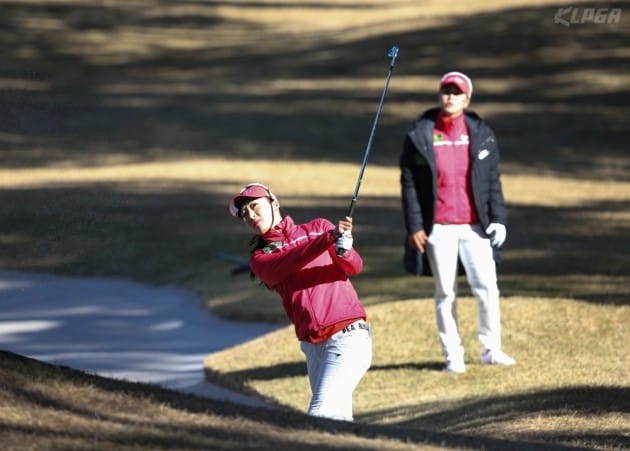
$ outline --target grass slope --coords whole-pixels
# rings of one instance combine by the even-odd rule
[[[157,284],[174,284],[199,292],[204,306],[224,316],[249,320],[285,320],[276,296],[243,277],[229,277],[231,265],[219,256],[246,257],[247,234],[225,215],[227,199],[241,184],[254,180],[269,183],[297,221],[323,215],[335,220],[345,212],[387,70],[386,51],[394,44],[401,48],[375,138],[356,213],[356,244],[367,264],[355,283],[377,326],[375,364],[357,400],[362,422],[346,431],[372,430],[367,423],[391,421],[404,426],[405,439],[458,445],[460,434],[485,435],[471,447],[514,447],[532,437],[545,441],[608,448],[628,445],[628,363],[623,352],[630,295],[630,161],[627,157],[627,122],[630,91],[627,2],[599,2],[596,7],[623,9],[620,23],[555,24],[558,9],[570,6],[579,12],[594,4],[580,1],[566,5],[544,0],[452,2],[400,0],[179,2],[148,0],[93,2],[37,2],[0,0],[0,48],[4,57],[0,73],[0,259],[1,268],[69,274],[119,276]],[[519,360],[518,370],[490,372],[472,365],[469,373],[458,379],[442,377],[430,312],[431,281],[405,276],[401,264],[403,232],[399,195],[397,161],[402,139],[414,116],[435,103],[436,77],[452,68],[466,71],[476,83],[472,107],[493,125],[500,144],[509,222],[499,279],[506,306],[505,340]],[[55,447],[135,446],[146,441],[159,448],[167,436],[179,434],[169,421],[145,422],[142,415],[160,415],[173,393],[134,411],[136,399],[113,390],[118,410],[99,411],[100,403],[81,404],[81,396],[45,395],[64,385],[35,363],[27,371],[45,374],[35,391],[20,392],[29,379],[17,373],[3,386],[3,410],[27,397],[28,415],[9,409],[1,430],[24,447],[37,437],[53,438]],[[268,368],[230,368],[223,361],[214,371],[237,372],[239,384],[276,396],[290,385],[278,374],[285,371],[303,385],[301,357],[280,355]],[[201,421],[201,428],[184,428],[182,447],[224,446],[210,440],[213,433],[240,448],[267,443],[266,431],[237,439],[251,423],[227,422],[224,428],[185,415],[176,424]],[[464,315],[470,362],[476,359],[471,308]],[[292,412],[282,418],[300,436],[311,420]],[[296,387],[282,404],[302,411],[306,391]],[[284,353],[296,350],[289,329],[282,336]],[[70,437],[56,432],[65,422],[72,425]],[[315,446],[290,438],[285,447]],[[118,430],[135,431],[116,443]],[[94,414],[107,419],[106,434]],[[334,432],[347,426],[321,423]],[[373,434],[389,434],[383,424]],[[496,437],[518,437],[506,444]],[[573,411],[578,425],[568,424]]]
[[[49,365],[7,352],[0,352],[0,437],[5,450],[75,449],[79,450],[116,449],[120,450],[193,449],[223,450],[394,450],[493,449],[554,449],[536,442],[514,442],[507,440],[479,439],[462,434],[425,432],[415,428],[361,425],[313,418],[291,411],[250,408],[198,398],[149,385],[102,378],[64,367]]]
[[[630,440],[630,389],[628,385],[629,357],[618,348],[627,337],[627,326],[630,322],[630,309],[626,306],[600,306],[564,299],[505,298],[503,302],[504,346],[518,361],[517,366],[507,368],[480,366],[476,334],[475,303],[472,298],[463,298],[458,309],[466,351],[467,372],[463,375],[445,374],[436,335],[432,299],[408,300],[376,306],[369,309],[374,335],[374,357],[371,369],[361,382],[354,396],[356,420],[362,423],[392,424],[432,431],[446,431],[480,437],[490,437],[520,441],[539,441],[605,449],[621,447]],[[253,391],[285,406],[304,412],[309,400],[309,390],[304,361],[291,326],[242,345],[208,356],[205,363],[208,378],[240,391]]]

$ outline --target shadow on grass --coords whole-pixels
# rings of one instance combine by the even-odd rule
[[[433,361],[431,362],[418,362],[402,364],[378,365],[374,365],[370,367],[370,372],[377,371],[388,371],[395,370],[408,369],[418,371],[428,370],[431,371],[437,371],[444,372],[444,361]]]
[[[630,59],[625,56],[629,33],[625,14],[619,26],[585,24],[567,29],[553,22],[557,7],[508,9],[458,18],[445,17],[406,32],[373,32],[370,37],[341,44],[323,38],[286,35],[266,36],[262,26],[239,19],[225,19],[216,11],[222,2],[186,2],[195,13],[173,14],[167,0],[154,0],[141,8],[121,2],[107,6],[58,2],[53,5],[2,1],[0,44],[3,60],[0,75],[0,161],[5,168],[173,159],[207,156],[356,162],[366,140],[379,92],[360,87],[362,81],[386,76],[385,52],[395,43],[401,50],[373,147],[370,163],[395,166],[403,137],[413,117],[401,120],[393,111],[411,104],[419,112],[435,102],[434,92],[425,89],[411,95],[397,84],[398,77],[435,76],[456,67],[496,90],[476,89],[473,106],[495,105],[498,113],[483,115],[498,133],[504,167],[515,173],[544,173],[575,178],[630,180],[630,160],[626,157]],[[148,194],[126,192],[106,183],[88,186],[0,190],[0,264],[3,268],[131,277],[143,281],[186,284],[203,272],[221,271],[209,261],[217,251],[240,249],[243,236],[224,221],[225,210],[218,186],[205,191],[189,186]],[[626,212],[624,203],[594,203],[581,208],[510,207],[510,229],[499,274],[503,295],[568,295],[590,302],[628,303],[628,226],[593,219],[607,211]],[[361,225],[356,243],[369,265],[363,279],[380,280],[404,277],[400,261],[403,229],[398,199],[362,197],[355,221]],[[268,84],[288,79],[300,81],[338,79],[357,81],[355,89],[267,90]],[[213,408],[208,402],[159,391],[158,399],[200,411]],[[433,443],[469,443],[456,435],[401,431],[401,435]],[[338,209],[294,209],[295,217],[340,217]],[[418,297],[418,287],[387,285],[390,299]],[[485,449],[533,449],[536,445],[489,440]],[[324,423],[329,427],[363,431],[364,426]],[[234,29],[248,36],[248,40],[232,42]],[[190,48],[178,45],[180,35],[190,36]],[[304,7],[304,2],[282,3],[285,9]],[[265,8],[264,3],[242,3],[243,8]],[[319,198],[319,206],[346,200]],[[309,2],[312,7],[329,8],[328,2]],[[298,375],[303,365],[283,368]],[[375,428],[373,434],[387,434],[388,428]],[[302,426],[313,424],[311,419],[299,417]],[[606,393],[623,399],[628,393]],[[562,432],[547,438],[563,440]],[[234,416],[246,411],[233,406]],[[247,417],[266,417],[258,412]]]
[[[625,387],[603,387],[578,386],[504,396],[489,396],[472,400],[425,403],[418,405],[406,405],[355,416],[360,424],[376,424],[385,422],[408,433],[410,429],[432,437],[432,431],[451,431],[447,433],[438,432],[434,439],[443,440],[443,444],[464,446],[462,437],[482,439],[487,449],[520,449],[542,441],[562,449],[564,444],[574,444],[576,449],[580,449],[580,443],[586,450],[593,446],[599,448],[605,447],[618,448],[627,444],[627,430],[612,431],[597,433],[579,431],[569,432],[563,426],[562,431],[554,432],[552,426],[542,432],[539,427],[534,431],[524,429],[513,434],[519,439],[487,441],[484,431],[501,429],[501,425],[511,424],[516,425],[521,421],[525,422],[546,416],[550,418],[560,416],[567,418],[603,415],[630,415],[630,389]],[[209,379],[243,392],[253,391],[248,387],[240,385],[237,381],[268,380],[281,376],[285,377],[306,376],[305,364],[301,362],[292,362],[268,367],[261,367],[224,374],[210,372]],[[369,371],[383,371],[411,368],[421,370],[443,371],[443,362],[426,362],[428,363],[374,366]],[[395,418],[406,418],[396,422]]]
[[[216,189],[210,182],[203,187],[180,185],[165,192],[146,186],[143,192],[129,192],[115,185],[102,183],[93,185],[39,189],[0,189],[0,202],[5,206],[0,216],[0,267],[16,270],[33,270],[72,274],[119,276],[156,283],[188,285],[208,273],[224,271],[224,289],[230,290],[229,268],[215,256],[224,253],[247,256],[247,234],[227,222],[223,197],[212,193]],[[503,249],[503,260],[499,267],[501,289],[504,296],[569,296],[590,302],[624,304],[630,302],[627,269],[630,265],[630,255],[620,250],[630,247],[630,231],[626,224],[600,221],[606,212],[623,213],[627,207],[624,203],[602,202],[572,208],[510,207],[509,239]],[[399,199],[365,196],[355,214],[356,246],[366,261],[364,273],[354,281],[363,297],[378,296],[379,301],[418,298],[420,289],[427,298],[432,296],[431,279],[407,276],[402,269],[402,245],[404,233]],[[297,222],[319,216],[335,219],[343,214],[338,208],[324,207],[341,203],[342,198],[314,197],[315,207],[290,209]]]
[[[216,449],[250,449],[251,443],[257,443],[257,449],[347,449],[337,444],[318,443],[313,446],[290,437],[297,434],[274,434],[272,440],[260,431],[269,426],[283,430],[307,433],[348,434],[365,438],[398,440],[409,444],[430,445],[446,448],[500,450],[543,450],[582,449],[562,444],[575,438],[561,434],[542,437],[524,437],[516,439],[503,439],[456,432],[437,432],[419,426],[412,421],[398,425],[366,424],[367,418],[351,423],[315,418],[293,410],[246,407],[224,402],[205,399],[172,391],[151,385],[108,379],[60,366],[49,365],[8,352],[0,351],[0,370],[14,380],[30,380],[26,375],[36,375],[40,386],[47,383],[86,387],[102,392],[96,396],[101,400],[87,410],[76,406],[77,402],[70,397],[63,401],[56,399],[45,390],[4,384],[0,384],[0,392],[15,405],[24,404],[69,417],[75,416],[81,418],[82,430],[76,430],[69,425],[64,431],[47,428],[44,420],[39,426],[2,425],[4,432],[33,434],[39,438],[68,438],[89,440],[92,445],[96,439],[118,446],[136,446],[167,447],[171,449],[195,448],[202,438],[216,440]],[[154,405],[165,406],[184,412],[216,416],[223,419],[222,425],[187,426],[177,423],[177,433],[169,433],[170,424],[161,422],[157,413],[139,423],[129,417],[138,409],[153,408]],[[520,400],[516,399],[496,402],[489,399],[469,408],[488,409],[486,415],[476,410],[475,419],[480,424],[486,419],[509,416],[509,407]],[[471,410],[455,410],[434,417],[436,421],[457,425],[465,417],[472,415]],[[546,399],[544,408],[562,408],[573,394],[569,391],[564,394],[559,392]],[[88,431],[91,420],[101,424],[106,421],[117,427],[114,431],[101,430],[96,436]],[[589,392],[589,397],[623,395],[627,397],[627,393],[606,391],[592,392],[587,388],[577,388],[575,392]],[[143,425],[164,431],[164,436],[146,435],[133,430]],[[593,443],[617,444],[618,437],[611,434],[604,443],[601,437],[594,437]],[[250,420],[253,424],[246,431],[242,427],[230,428],[231,420],[242,425],[243,420]],[[121,398],[130,411],[120,408]],[[381,416],[395,412],[380,412]],[[616,409],[613,403],[608,411]],[[455,415],[448,420],[447,413]]]
[[[394,42],[402,49],[374,145],[371,162],[395,166],[403,137],[413,117],[400,121],[391,113],[392,106],[418,102],[418,112],[436,102],[434,92],[422,91],[412,95],[396,86],[396,77],[435,76],[452,69],[453,60],[474,79],[508,84],[495,91],[476,89],[475,105],[504,104],[506,112],[488,116],[502,144],[504,163],[518,172],[544,172],[593,178],[630,177],[625,141],[630,90],[627,77],[630,61],[623,56],[629,34],[625,15],[619,25],[585,24],[568,29],[553,22],[557,7],[513,8],[461,17],[445,16],[407,32],[388,32],[386,27],[377,36],[344,43],[312,37],[277,34],[266,36],[262,25],[220,15],[220,2],[189,2],[189,14],[175,14],[165,0],[154,0],[139,8],[129,5],[98,6],[59,2],[54,7],[3,1],[1,48],[4,58],[0,76],[8,87],[0,90],[0,162],[6,167],[105,162],[112,156],[133,161],[176,159],[185,156],[224,156],[356,162],[366,139],[380,93],[359,88],[343,90],[318,87],[306,90],[262,88],[266,83],[287,79],[304,80],[334,78],[353,80],[386,76],[386,51]],[[280,4],[246,3],[243,8],[260,9]],[[189,35],[189,49],[176,43],[181,33]],[[304,7],[303,2],[281,4],[287,10]],[[309,2],[311,8],[329,9],[329,3]],[[103,40],[84,39],[88,32],[97,33]],[[608,88],[601,80],[612,77],[615,89]],[[299,50],[285,44],[291,40],[301,43]],[[365,9],[349,3],[334,7]],[[238,30],[249,39],[236,41]],[[121,35],[121,26],[133,31]],[[107,45],[116,41],[116,50]]]
[[[626,158],[626,121],[630,101],[629,60],[623,56],[629,34],[625,15],[620,25],[584,24],[567,29],[553,22],[557,7],[527,7],[421,22],[412,31],[371,33],[371,37],[343,43],[300,35],[267,35],[262,25],[220,15],[218,2],[190,2],[186,13],[174,13],[166,0],[153,0],[142,8],[122,3],[103,6],[58,2],[54,6],[2,1],[0,45],[4,57],[0,75],[0,161],[4,168],[180,159],[206,156],[243,158],[359,162],[380,92],[372,92],[359,81],[386,76],[385,52],[395,42],[401,50],[369,162],[396,167],[402,141],[413,117],[402,120],[394,112],[411,104],[419,112],[435,103],[433,88],[411,94],[396,85],[396,78],[436,76],[452,68],[453,60],[483,86],[475,91],[474,106],[494,105],[505,112],[487,116],[501,143],[504,168],[516,173],[544,173],[573,178],[630,180],[630,159]],[[10,269],[122,276],[152,282],[185,284],[218,267],[210,262],[213,255],[224,252],[246,254],[243,237],[226,222],[218,181],[201,188],[182,183],[166,192],[141,194],[103,183],[45,189],[8,189],[0,191],[0,266]],[[509,206],[509,229],[499,276],[503,295],[572,296],[592,302],[630,303],[628,288],[628,223],[608,223],[605,212],[625,213],[628,204],[602,202],[571,208]],[[357,246],[368,263],[361,281],[368,296],[385,286],[367,287],[367,279],[404,278],[401,262],[403,230],[399,199],[362,196],[356,212]],[[299,221],[321,216],[337,219],[344,211],[325,207],[348,199],[315,198],[318,209],[297,208],[292,212]],[[305,90],[282,85],[284,80],[355,80],[356,89],[341,89],[318,83]],[[389,284],[385,299],[418,297],[419,287],[409,279],[405,283]],[[280,4],[246,3],[242,8],[266,8]],[[297,2],[281,5],[286,10],[306,6]],[[327,9],[329,4],[310,1],[309,7]],[[422,281],[422,295],[431,296],[429,285]],[[300,50],[285,46],[288,40],[300,43]],[[363,10],[350,3],[336,7]],[[182,33],[191,38],[181,46]]]
[[[405,421],[394,423],[399,426],[436,429],[475,435],[488,428],[496,428],[501,424],[513,423],[548,416],[563,415],[567,417],[593,416],[610,414],[617,415],[630,413],[630,389],[626,387],[603,387],[578,386],[574,387],[546,390],[507,396],[492,396],[485,398],[458,402],[455,406],[439,402],[414,406],[404,406],[363,415],[357,420],[373,423],[389,418],[404,417]],[[610,431],[599,434],[579,431],[569,433],[564,430],[557,433],[552,430],[532,432],[525,429],[515,434],[522,440],[542,440],[552,443],[581,443],[591,446],[618,448],[628,444],[628,430]]]

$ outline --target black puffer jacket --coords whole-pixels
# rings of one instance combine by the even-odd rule
[[[433,108],[423,113],[416,121],[412,129],[406,136],[400,160],[401,178],[400,176],[402,201],[405,225],[408,235],[423,229],[429,235],[433,229],[435,208],[437,197],[437,174],[436,161],[433,144],[433,132],[439,109]],[[493,130],[475,113],[467,111],[465,117],[470,139],[471,181],[474,204],[482,227],[485,231],[489,224],[494,222],[506,225],[507,217],[499,171],[499,150]],[[495,249],[495,259],[499,257]]]

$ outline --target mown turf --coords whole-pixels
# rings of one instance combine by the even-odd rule
[[[552,442],[601,448],[621,445],[629,440],[630,390],[627,384],[630,359],[619,351],[619,344],[627,339],[627,325],[630,321],[630,309],[626,306],[603,306],[565,299],[505,298],[503,302],[504,347],[519,362],[513,367],[488,367],[479,364],[479,346],[476,335],[476,306],[472,298],[463,298],[458,309],[466,353],[467,372],[462,375],[445,374],[437,340],[433,302],[429,299],[400,301],[371,307],[368,312],[373,326],[374,354],[372,366],[355,393],[355,414],[358,422],[412,426],[431,431],[449,431],[475,436]],[[291,325],[283,329],[237,347],[209,355],[205,362],[208,378],[237,390],[257,393],[281,405],[304,411],[308,405],[310,392],[304,362]]]
[[[221,315],[251,320],[285,321],[277,297],[242,276],[232,277],[226,256],[245,259],[247,233],[226,215],[226,200],[244,183],[255,180],[269,183],[297,221],[323,215],[334,220],[345,213],[388,67],[386,53],[393,44],[401,49],[373,144],[355,216],[357,245],[367,264],[355,284],[372,315],[431,298],[431,281],[405,276],[400,262],[404,235],[398,190],[397,160],[402,139],[415,115],[435,103],[436,80],[442,72],[458,69],[468,73],[476,84],[472,107],[491,123],[499,138],[509,221],[499,281],[507,309],[506,340],[519,354],[519,371],[491,373],[472,365],[460,397],[450,405],[440,403],[442,395],[410,406],[406,397],[423,385],[413,378],[428,378],[434,385],[451,381],[442,377],[428,301],[421,336],[397,341],[407,357],[389,362],[377,347],[377,368],[365,382],[377,377],[383,400],[400,400],[399,405],[376,406],[361,419],[367,423],[387,417],[415,426],[430,418],[446,435],[452,427],[496,437],[506,435],[605,447],[627,442],[628,430],[611,410],[627,414],[627,382],[618,377],[628,366],[621,350],[629,337],[625,329],[606,328],[609,316],[626,318],[629,298],[630,168],[627,156],[627,122],[630,91],[627,2],[572,2],[571,8],[622,8],[621,23],[558,24],[553,21],[561,5],[546,1],[454,2],[445,11],[443,2],[390,1],[244,2],[172,2],[157,0],[46,3],[0,0],[0,46],[3,56],[0,83],[0,268],[82,275],[111,275],[160,284],[174,284],[199,292],[203,305]],[[551,369],[558,386],[516,387],[519,376],[538,380],[548,374],[543,356],[554,361],[565,349],[577,362]],[[520,305],[572,320],[571,326],[521,323],[533,315]],[[286,370],[304,383],[298,355],[286,367],[270,368],[266,383],[283,385],[275,369]],[[515,388],[496,399],[482,391],[496,378],[509,376],[504,386]],[[307,392],[297,388],[288,403],[302,410]],[[565,420],[573,409],[582,432],[576,435]],[[497,401],[500,406],[476,423],[469,412],[490,411]],[[426,355],[419,357],[413,342],[426,342]],[[552,423],[548,412],[559,409],[559,424]],[[476,357],[473,339],[468,346],[471,361]],[[382,322],[381,331],[402,326]],[[15,428],[31,432],[28,420]],[[471,328],[474,311],[463,316]],[[612,381],[601,381],[608,368]],[[602,365],[589,368],[592,357]],[[448,423],[451,414],[462,423]],[[568,314],[585,310],[585,317]],[[405,380],[409,387],[390,383]],[[584,344],[577,352],[572,342]]]

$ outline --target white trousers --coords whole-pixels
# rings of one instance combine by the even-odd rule
[[[338,332],[326,341],[318,343],[301,342],[300,346],[306,357],[307,370],[312,393],[312,397],[308,410],[309,415],[329,418],[338,420],[353,421],[352,395],[355,389],[371,364],[372,354],[372,343],[371,332],[366,322],[361,320],[352,324],[342,331]]]
[[[477,301],[478,313],[478,337],[483,350],[497,350],[501,349],[501,333],[499,299],[499,291],[497,282],[496,267],[490,241],[484,234],[480,225],[449,225],[435,224],[428,239],[427,254],[435,285],[436,316],[440,342],[444,356],[448,359],[463,357],[464,352],[458,328],[457,315],[457,273],[458,255],[463,265],[471,291]]]

